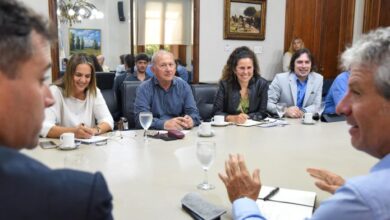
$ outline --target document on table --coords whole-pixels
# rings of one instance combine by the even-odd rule
[[[315,192],[306,191],[289,189],[284,188],[280,188],[278,192],[268,200],[264,201],[264,197],[270,193],[275,187],[262,186],[259,198],[256,202],[259,208],[266,219],[271,220],[303,220],[311,217],[314,209],[316,194]]]
[[[87,139],[79,139],[77,138],[74,140],[79,141],[82,143],[89,144],[105,141],[109,138],[105,136],[92,136],[91,138]]]
[[[235,124],[238,126],[250,127],[253,126],[260,126],[260,125],[272,123],[276,121],[276,119],[269,118],[265,118],[265,119],[258,121],[257,121],[250,119],[246,120],[245,123],[241,124]]]

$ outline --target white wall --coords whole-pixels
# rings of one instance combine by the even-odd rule
[[[284,43],[284,29],[285,17],[284,13],[286,0],[279,0],[275,1],[271,0],[267,0],[266,22],[265,41],[223,40],[223,16],[224,0],[200,0],[200,45],[199,52],[200,74],[199,78],[200,82],[217,82],[221,76],[222,69],[228,57],[234,48],[241,46],[249,46],[252,50],[254,46],[261,46],[263,52],[257,55],[259,62],[261,75],[265,78],[271,80],[274,75],[282,70],[282,59]]]

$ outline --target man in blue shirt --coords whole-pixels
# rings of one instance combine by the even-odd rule
[[[189,129],[200,124],[200,116],[190,87],[187,82],[178,77],[175,77],[176,66],[173,54],[166,51],[160,50],[153,55],[151,68],[155,75],[150,79],[145,81],[138,87],[134,107],[135,119],[136,127],[140,128],[139,115],[140,112],[152,112],[153,116],[153,120],[151,128],[156,129],[163,129],[167,130],[171,129],[178,130]]]
[[[338,105],[336,110],[338,114],[346,115],[347,123],[351,126],[349,130],[352,145],[357,149],[381,160],[373,167],[368,175],[352,178],[346,181],[342,177],[325,170],[309,168],[307,171],[317,180],[315,184],[321,189],[334,194],[330,199],[324,201],[314,213],[312,219],[326,220],[331,219],[355,220],[364,219],[390,219],[390,136],[388,132],[390,127],[390,27],[379,29],[366,35],[343,53],[342,62],[345,68],[350,70],[349,89],[346,95]],[[261,186],[258,168],[250,175],[245,165],[242,155],[231,155],[226,164],[226,174],[218,174],[227,188],[230,201],[233,202],[233,213],[234,219],[265,219],[262,215],[255,202],[258,196]]]
[[[339,103],[346,93],[347,91],[348,85],[348,81],[350,74],[347,70],[338,75],[332,84],[325,99],[325,108],[324,113],[327,114],[332,114],[336,113],[336,107],[338,103]]]

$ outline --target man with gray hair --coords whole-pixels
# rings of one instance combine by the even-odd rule
[[[336,109],[337,113],[345,115],[350,128],[351,142],[353,147],[381,160],[371,169],[368,175],[352,178],[346,181],[342,177],[325,170],[311,168],[307,169],[310,175],[317,179],[316,186],[323,190],[335,194],[329,199],[324,201],[314,213],[311,219],[341,219],[345,220],[374,219],[390,219],[390,137],[389,133],[390,127],[390,26],[369,33],[344,52],[342,56],[343,66],[350,71],[350,75],[347,93]],[[251,177],[246,167],[242,155],[231,155],[226,164],[226,175],[219,174],[227,189],[230,200],[233,204],[233,213],[234,219],[265,219],[255,203],[259,193],[261,185],[258,168]]]
[[[134,107],[135,119],[136,127],[140,128],[139,115],[140,112],[152,112],[153,116],[153,120],[151,126],[154,129],[163,129],[167,130],[171,129],[178,130],[189,129],[200,124],[200,116],[190,87],[187,82],[178,77],[175,77],[176,67],[173,54],[164,50],[160,50],[153,55],[151,63],[154,76],[142,83],[137,89]]]
[[[44,108],[53,105],[54,100],[47,86],[44,82],[50,68],[50,46],[49,42],[53,37],[53,33],[47,28],[47,23],[42,20],[40,16],[29,10],[15,0],[0,0],[0,119],[1,123],[0,134],[0,219],[112,219],[112,199],[103,176],[99,172],[94,174],[78,171],[63,169],[53,170],[18,151],[24,148],[32,149],[38,145],[38,136],[44,117]]]

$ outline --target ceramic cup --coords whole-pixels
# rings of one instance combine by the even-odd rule
[[[304,112],[303,119],[303,123],[307,124],[311,124],[314,123],[313,117],[313,113],[307,112],[305,114]]]
[[[74,133],[63,133],[60,137],[60,148],[74,148],[75,146],[75,137]]]
[[[199,126],[199,133],[202,135],[211,135],[211,123],[209,122],[202,122]]]
[[[223,124],[225,121],[225,116],[221,115],[215,115],[212,120],[215,124]]]

